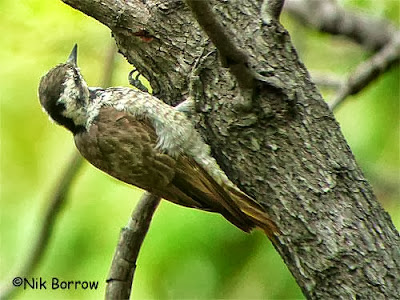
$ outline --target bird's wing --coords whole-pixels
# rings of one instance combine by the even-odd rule
[[[144,188],[148,186],[160,185],[162,186],[168,184],[174,176],[174,170],[175,160],[164,154],[158,153],[154,150],[157,138],[153,129],[149,129],[147,123],[135,118],[126,112],[117,110],[112,107],[103,107],[87,131],[79,133],[75,136],[75,142],[78,149],[85,158],[91,163],[98,168],[112,176],[127,183],[131,184]]]
[[[157,141],[157,136],[155,130],[147,120],[139,120],[127,112],[123,111],[119,111],[112,107],[103,107],[87,131],[81,132],[75,135],[75,142],[78,149],[87,160],[96,167],[110,175],[122,181],[144,189],[168,200],[175,202],[176,196],[172,196],[168,191],[168,187],[175,176],[175,172],[177,160],[167,154],[163,153],[156,149]],[[182,205],[192,207],[203,208],[202,204],[195,201],[181,192],[177,191]]]
[[[228,220],[236,226],[246,232],[250,231],[255,227],[255,223],[241,210],[236,198],[224,187],[220,185],[200,166],[195,161],[195,160],[186,156],[180,156],[175,167],[175,175],[170,186],[171,191],[181,190],[185,195],[201,205],[197,208],[208,211],[217,212],[223,215]],[[170,200],[179,204],[180,199]],[[179,192],[174,194],[179,197]]]

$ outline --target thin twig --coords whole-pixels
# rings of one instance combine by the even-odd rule
[[[50,196],[49,200],[47,203],[47,210],[44,217],[44,221],[40,229],[39,234],[34,242],[34,246],[30,252],[30,255],[22,269],[17,275],[23,278],[28,276],[33,273],[43,257],[51,236],[55,223],[60,212],[66,201],[69,190],[75,177],[83,162],[83,158],[76,151],[72,156],[65,170],[57,184],[54,191]],[[11,279],[10,284],[3,290],[0,299],[9,299],[16,292],[22,289],[17,289],[11,285]]]
[[[391,40],[393,35],[397,30],[393,24],[383,19],[373,18],[369,15],[347,10],[339,6],[335,0],[286,0],[284,9],[293,16],[305,24],[327,33],[341,35],[345,36],[371,50],[377,50],[385,46]]]
[[[63,206],[64,206],[67,200],[68,193],[77,174],[84,161],[81,155],[75,150],[64,172],[61,176],[49,198],[46,206],[47,210],[45,214],[43,224],[39,230],[39,234],[33,243],[34,245],[27,260],[17,275],[21,277],[26,277],[32,274],[41,261],[44,255],[50,240],[54,226]],[[104,73],[102,81],[102,86],[109,86],[111,83],[116,50],[115,44],[113,42],[108,51],[104,69]],[[21,290],[13,287],[10,280],[9,284],[3,288],[0,295],[0,299],[8,299],[16,292]]]
[[[341,87],[343,83],[343,79],[342,79],[337,75],[335,74],[327,73],[311,72],[311,76],[314,83],[318,86],[322,88],[332,89],[333,90],[337,90]]]
[[[56,221],[62,208],[66,201],[71,185],[84,161],[81,155],[75,150],[59,182],[58,182],[54,192],[50,196],[47,206],[47,211],[45,215],[43,224],[32,251],[30,258],[20,274],[25,276],[32,273],[38,265],[44,254],[53,230]]]
[[[146,192],[142,197],[134,210],[130,219],[126,227],[122,229],[120,236],[118,245],[115,252],[107,281],[105,299],[129,299],[131,291],[132,282],[136,268],[136,263],[140,249],[149,227],[153,215],[160,201],[159,197]]]
[[[364,88],[381,74],[400,61],[400,31],[394,37],[392,41],[369,59],[358,65],[339,90],[336,95],[334,100],[330,104],[330,109],[335,110],[348,96],[356,94]]]

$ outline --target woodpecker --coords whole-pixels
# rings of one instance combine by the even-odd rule
[[[83,157],[100,170],[126,183],[139,187],[176,204],[222,214],[230,222],[245,232],[249,232],[256,227],[260,227],[270,236],[276,232],[274,224],[260,205],[231,182],[210,154],[210,149],[185,114],[145,92],[125,87],[114,87],[105,89],[88,87],[77,66],[77,46],[76,44],[66,62],[58,65],[41,78],[39,89],[39,97],[42,107],[55,122],[72,132],[76,146]]]

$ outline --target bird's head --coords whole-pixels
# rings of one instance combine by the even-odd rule
[[[77,66],[77,46],[76,44],[66,62],[58,65],[52,69],[44,76],[41,79],[39,87],[39,97],[41,105],[44,109],[55,122],[65,127],[75,134],[85,127],[87,118],[87,107],[89,103],[89,89]]]

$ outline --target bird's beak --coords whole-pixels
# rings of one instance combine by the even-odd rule
[[[77,67],[77,44],[75,44],[68,58],[66,63],[73,65],[75,67]]]

